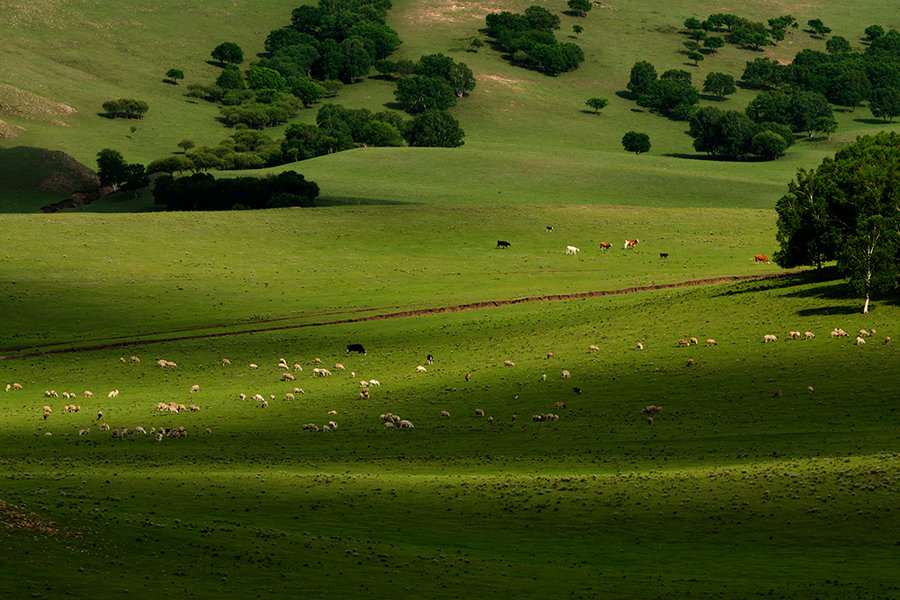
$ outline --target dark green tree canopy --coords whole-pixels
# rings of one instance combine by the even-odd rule
[[[445,111],[430,109],[417,116],[407,123],[403,134],[410,146],[447,147],[457,147],[463,145],[464,133],[460,126],[458,121]]]
[[[648,152],[651,147],[650,139],[648,134],[634,131],[629,131],[623,136],[622,141],[623,148],[627,151],[637,154]]]
[[[646,61],[639,61],[632,67],[630,79],[626,87],[637,97],[648,92],[652,86],[658,79],[657,71],[653,65]]]
[[[597,113],[608,105],[608,100],[605,98],[593,97],[586,100],[586,105],[592,109]]]
[[[593,4],[592,4],[591,0],[568,0],[567,5],[571,11],[575,12],[578,16],[582,17],[586,17],[588,12],[592,9]]]
[[[183,70],[175,68],[171,68],[166,72],[165,77],[170,80],[176,84],[179,79],[184,79],[184,74]]]
[[[707,75],[703,85],[703,91],[714,96],[719,99],[724,99],[725,96],[734,94],[737,90],[733,76],[725,73],[717,72],[712,72]]]
[[[211,53],[212,58],[220,63],[224,64],[228,63],[233,64],[241,64],[244,59],[243,49],[234,42],[224,42],[215,47]]]
[[[145,113],[149,110],[149,105],[144,101],[128,98],[120,98],[115,100],[111,100],[103,103],[103,108],[107,115],[114,118],[117,117],[141,119]]]

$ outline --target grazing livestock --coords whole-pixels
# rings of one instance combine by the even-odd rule
[[[198,412],[200,411],[200,407],[197,405],[196,405],[193,404],[189,406],[189,410],[192,412]]]
[[[862,330],[859,330],[859,336],[863,337],[867,337],[871,335],[868,330],[864,329],[860,329]]]
[[[689,358],[686,363],[685,366],[686,367],[692,367],[694,364],[694,360]]]
[[[416,367],[416,371],[419,372],[427,372],[427,368],[421,365],[419,365]]]
[[[698,338],[694,337],[691,337],[689,340],[690,345],[698,345],[699,343],[699,342]]]
[[[569,379],[570,377],[571,376],[569,371],[567,370],[563,370],[561,373],[562,378],[565,379]]]
[[[400,420],[398,423],[399,428],[414,428],[414,426],[412,422],[404,419],[405,420]]]
[[[291,373],[285,372],[282,375],[282,381],[288,381],[286,380],[295,381],[295,377]]]
[[[553,227],[551,226],[546,226],[546,228],[545,228],[547,232],[551,232],[553,231]]]
[[[862,345],[866,344],[865,339],[861,338],[863,337],[857,336],[856,341],[856,345]]]
[[[383,424],[385,429],[393,429],[394,427],[394,423],[389,421]]]
[[[94,395],[91,391],[87,390],[85,390],[84,393],[84,397],[87,398],[93,398],[94,396]]]
[[[832,330],[830,334],[832,338],[841,337],[848,337],[848,335],[845,331],[840,328],[834,328],[836,329]]]
[[[467,373],[465,376],[466,383],[467,381],[468,383],[471,379],[471,373]]]
[[[815,334],[809,331],[806,331],[804,334],[805,339],[808,340],[813,339],[815,338]]]
[[[589,348],[589,352],[599,351],[600,350],[599,346],[598,346],[594,344],[590,344],[588,350]]]
[[[126,363],[126,359],[124,357],[120,357],[120,359],[119,359],[121,363]]]
[[[678,348],[679,347],[686,347],[690,345],[689,341],[685,339],[679,339],[677,343]]]
[[[302,388],[296,387],[295,386],[293,393],[298,394],[305,394],[305,392]]]
[[[717,341],[715,339],[709,338],[706,340],[706,344],[709,348],[709,346],[715,346],[717,345]]]
[[[14,382],[12,385],[12,389],[16,390],[20,390],[24,388],[23,387],[22,384]]]
[[[353,343],[355,344],[348,344],[346,348],[348,356],[352,352],[356,352],[359,354],[366,355],[366,351],[362,345]]]
[[[884,342],[886,344],[890,344],[891,342],[891,338],[889,337],[885,337]]]
[[[625,240],[623,249],[627,249],[630,247],[634,249],[639,242],[638,238],[633,240]]]
[[[654,405],[649,405],[644,407],[641,411],[642,414],[647,415],[660,414],[662,411],[662,407]]]
[[[451,416],[449,412],[445,410],[442,410],[440,414],[441,418],[450,418],[450,416]]]
[[[779,398],[782,397],[782,391],[780,390],[776,390],[773,394],[774,399],[775,398]]]
[[[221,358],[221,363],[223,366],[227,366],[231,365],[231,361],[229,359],[225,358],[223,358],[222,360]]]
[[[108,393],[108,398],[115,398],[118,396],[119,392],[117,389],[115,390],[113,390]]]
[[[546,373],[541,375],[541,381],[545,381],[547,380],[547,376]]]
[[[285,400],[291,400],[291,401],[295,400],[295,395],[292,393],[286,393],[285,396]]]
[[[485,416],[485,412],[480,408],[476,408],[475,411],[475,415],[479,417],[481,417]]]
[[[612,244],[608,242],[600,242],[601,249],[604,250],[611,248]]]
[[[312,423],[309,423],[302,425],[302,430],[305,431],[319,431],[319,430],[318,426]]]
[[[755,263],[758,263],[762,262],[770,265],[770,261],[767,256],[763,255],[754,255],[754,259]]]
[[[576,386],[577,387],[573,387],[572,389],[575,394],[581,395],[582,393],[582,392],[581,388]]]
[[[555,404],[556,408],[560,409],[565,409],[566,407],[566,403],[561,401],[557,401]]]
[[[428,364],[432,364],[434,363],[434,359],[433,355],[429,354],[428,354],[426,358]]]
[[[504,249],[509,248],[511,244],[507,241],[502,240],[498,240],[496,248],[500,248]]]
[[[339,363],[335,363],[334,368],[337,370],[345,370],[345,368],[343,364]]]
[[[565,254],[577,254],[580,250],[580,249],[574,246],[568,245],[570,246],[566,246]]]
[[[665,259],[668,258],[669,254],[670,253],[664,253],[662,252],[658,254],[661,259]]]
[[[765,335],[764,336],[764,343],[773,342],[777,341],[777,336],[771,334],[767,334]]]
[[[814,390],[813,386],[808,386],[807,388],[807,392],[810,394],[811,394],[815,391]]]
[[[379,381],[374,379],[368,381],[371,386],[377,387],[381,385]]]
[[[503,364],[506,367],[515,367],[515,363],[513,361],[509,360],[505,360]]]
[[[254,363],[251,363],[249,366],[250,369],[258,369],[258,365]]]
[[[639,342],[636,345],[636,349],[641,350],[645,349],[644,348],[643,344]]]
[[[647,417],[646,421],[648,425],[651,425],[651,427],[654,423],[654,421],[652,417]]]
[[[200,386],[196,384],[194,385],[192,385],[190,389],[190,393],[192,393],[199,392]]]
[[[789,334],[789,339],[793,340],[798,339],[800,339],[801,335],[799,331],[790,331]]]
[[[136,356],[131,356],[130,358],[130,362],[134,363],[138,363],[140,362],[140,358]]]
[[[493,425],[494,421],[494,417],[493,416],[489,416],[488,419],[489,424]]]

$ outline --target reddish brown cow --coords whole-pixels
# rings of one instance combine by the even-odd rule
[[[767,256],[763,255],[754,255],[754,259],[755,263],[763,262],[770,265],[770,261]]]
[[[600,245],[603,250],[605,250],[611,248],[611,243],[607,242],[600,242]]]

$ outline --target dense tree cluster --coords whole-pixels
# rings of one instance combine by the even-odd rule
[[[136,163],[126,163],[121,153],[112,149],[103,149],[97,155],[98,174],[101,185],[111,187],[114,191],[120,188],[127,189],[137,189],[147,184],[147,179],[143,165]]]
[[[560,18],[543,7],[535,5],[525,9],[524,14],[505,11],[487,15],[486,20],[487,33],[506,51],[514,63],[527,68],[533,68],[550,75],[555,75],[573,70],[579,66],[584,59],[583,51],[576,43],[559,43],[552,32],[560,27]]]
[[[726,13],[716,13],[710,15],[703,21],[695,17],[690,17],[684,21],[685,33],[695,43],[688,46],[688,50],[699,50],[701,41],[708,52],[714,52],[727,43],[754,50],[758,50],[765,46],[772,45],[784,39],[788,28],[798,28],[798,23],[794,17],[787,15],[769,19],[767,24],[752,21],[734,14]],[[719,33],[723,35],[708,35],[711,33]]]
[[[744,159],[750,156],[756,156],[767,159],[774,159],[784,154],[786,150],[794,141],[794,136],[789,128],[778,123],[769,122],[755,123],[746,114],[736,111],[724,111],[714,107],[705,107],[696,111],[691,118],[688,133],[694,140],[693,144],[695,149],[717,157],[732,159]]]
[[[900,113],[900,32],[893,30],[885,32],[882,27],[873,25],[866,29],[867,47],[861,52],[853,52],[848,41],[840,36],[831,37],[826,45],[827,51],[804,50],[798,53],[790,64],[782,64],[770,59],[760,58],[746,64],[742,78],[744,85],[761,90],[776,90],[791,94],[799,91],[815,93],[825,97],[830,103],[852,109],[867,100],[874,116],[888,121]]]
[[[385,60],[379,62],[376,68],[385,75],[394,74],[399,77],[397,81],[397,88],[394,94],[397,101],[409,114],[415,114],[432,109],[445,110],[455,105],[457,100],[475,88],[474,74],[466,64],[453,61],[451,57],[439,54],[423,55],[416,64],[406,60],[394,62]]]
[[[823,261],[835,260],[856,292],[866,297],[863,312],[868,312],[870,294],[881,292],[896,292],[900,268],[900,135],[882,132],[874,136],[865,136],[839,151],[833,159],[825,159],[819,167],[811,171],[799,170],[795,181],[790,182],[787,194],[777,202],[779,251],[775,255],[776,262],[783,267],[814,265],[821,268]]]
[[[102,105],[103,109],[108,116],[112,118],[119,117],[128,118],[141,119],[148,110],[149,106],[146,102],[139,100],[127,98],[106,101]]]
[[[244,208],[253,209],[298,206],[311,206],[319,193],[318,185],[313,182],[306,181],[302,175],[293,171],[287,171],[277,175],[263,178],[247,177],[224,179],[217,179],[208,174],[199,173],[186,177],[176,179],[171,176],[162,176],[157,179],[153,192],[155,203],[165,206],[167,210],[228,210]]]
[[[679,120],[687,120],[692,113],[699,100],[699,92],[691,83],[691,74],[682,70],[669,70],[658,76],[655,68],[650,62],[640,61],[633,66],[629,83],[627,85],[638,105]]]

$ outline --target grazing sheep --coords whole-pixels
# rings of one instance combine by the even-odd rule
[[[145,429],[141,426],[138,426],[134,428],[135,433],[147,434],[145,433],[147,433]]]
[[[647,415],[660,414],[662,411],[662,407],[654,405],[649,405],[644,407],[641,411],[642,414]]]
[[[773,394],[773,398],[778,398],[782,397],[782,391],[780,390],[776,390]]]
[[[546,373],[541,375],[541,381],[545,381],[547,380],[547,376]]]
[[[494,417],[493,416],[489,416],[488,419],[489,424],[493,425],[494,421]]]
[[[582,393],[582,392],[581,388],[576,386],[577,387],[573,387],[572,389],[575,394],[581,395]]]
[[[339,363],[335,363],[334,368],[337,370],[345,370],[345,368],[343,364]]]
[[[687,347],[690,343],[688,340],[684,339],[679,339],[677,343],[678,348],[679,347]]]
[[[265,401],[265,398],[260,394],[255,394],[253,397],[254,400],[261,402]]]
[[[856,341],[856,345],[863,345],[866,343],[863,337],[857,336]]]
[[[315,359],[314,357],[314,363],[317,364],[322,364],[322,360],[320,358],[316,357]]]
[[[789,334],[789,339],[793,340],[798,339],[800,339],[801,335],[799,331],[790,331]]]
[[[281,380],[284,381],[290,380],[291,381],[295,381],[295,377],[291,373],[285,372],[282,375]]]
[[[688,359],[686,362],[685,367],[692,367],[694,364],[694,360],[692,359]]]
[[[10,391],[11,387],[11,385],[9,384],[7,384],[5,390],[6,392]]]
[[[117,389],[115,390],[113,390],[108,393],[108,398],[115,398],[118,396],[119,392]]]
[[[588,349],[589,349],[590,352],[598,351],[600,350],[599,346],[595,345],[596,344],[591,344]]]
[[[120,357],[120,359],[119,359],[121,363],[126,363],[126,359],[124,357]]]
[[[414,426],[412,422],[408,420],[403,419],[398,422],[399,429],[400,428],[414,428]]]
[[[170,409],[169,408],[167,404],[163,402],[158,402],[157,405],[157,410],[162,412],[166,412]]]
[[[302,388],[296,387],[295,386],[293,393],[296,394],[305,394],[305,392]]]
[[[385,429],[393,429],[394,427],[394,423],[389,421],[384,423],[383,425]]]
[[[565,379],[569,379],[571,376],[569,371],[567,370],[563,370],[561,373],[562,378]]]
[[[22,384],[14,382],[11,387],[15,390],[19,390],[23,389],[23,388]]]
[[[513,414],[511,418],[511,422],[514,423],[515,423],[517,419],[517,415],[515,414]]]
[[[471,373],[467,373],[465,376],[465,381],[468,382],[471,380]]]
[[[285,396],[285,400],[291,400],[291,401],[295,400],[295,397],[293,393],[286,393]]]
[[[161,431],[160,433],[157,433],[155,438],[157,442],[161,442],[164,437],[164,435]]]
[[[570,245],[566,247],[565,254],[573,254],[573,255],[577,254],[580,250],[580,249],[574,246]]]
[[[332,429],[336,429],[338,428],[338,424],[334,421],[332,420],[328,422],[328,424]]]
[[[221,363],[223,366],[227,366],[231,365],[231,361],[229,359],[225,358],[223,358],[222,360],[221,358]]]
[[[301,365],[298,363],[294,363],[293,367],[294,371],[301,371],[303,370]]]
[[[319,375],[324,377],[326,376],[330,376],[332,373],[328,370],[324,368],[320,368],[322,369],[319,369]]]
[[[813,339],[815,338],[815,334],[809,331],[806,331],[804,334],[805,339],[808,340]]]
[[[811,394],[815,391],[814,390],[813,386],[808,386],[807,388],[807,392],[810,394]]]
[[[863,337],[867,337],[871,335],[868,330],[864,329],[860,329],[862,330],[859,330],[859,336]]]
[[[479,417],[481,417],[485,416],[485,412],[480,408],[476,408],[475,411],[475,415]]]
[[[172,361],[166,361],[166,368],[168,368],[173,367],[171,368],[177,367],[177,363],[176,363]]]
[[[70,397],[69,393],[67,392],[63,392],[63,394],[62,394],[65,399],[69,399]],[[45,397],[47,394],[48,393],[45,393]]]
[[[636,349],[641,350],[645,349],[644,348],[643,344],[639,342],[636,345]]]
[[[427,372],[427,368],[421,365],[419,365],[416,367],[416,371],[419,372]]]
[[[370,380],[369,379],[369,384],[374,387],[377,387],[381,385],[379,381],[374,379]]]
[[[258,369],[258,365],[254,363],[251,363],[249,366],[250,369]]]
[[[262,407],[260,408],[267,408],[268,406],[268,401],[264,400],[263,400],[260,406]]]
[[[654,423],[654,421],[652,417],[647,417],[646,421],[648,425],[652,426]]]
[[[140,363],[140,358],[136,356],[131,356],[130,358],[130,362],[133,363]]]
[[[103,431],[109,431],[110,429],[109,425],[105,423],[101,423],[99,426],[99,429]]]
[[[426,357],[426,360],[428,364],[433,364],[434,362],[434,358],[432,354],[428,354]]]
[[[849,337],[849,333],[848,335],[843,329],[839,328],[835,328],[831,333],[831,338],[838,337]]]
[[[555,404],[556,408],[560,409],[558,408],[565,409],[566,407],[566,403],[561,401],[557,401]]]
[[[323,424],[322,430],[325,432],[329,432],[331,431],[331,427],[329,425],[325,424],[324,426]]]
[[[449,412],[445,410],[442,410],[440,414],[441,418],[450,418],[450,416],[451,416]]]
[[[337,411],[335,410],[329,410],[328,413],[330,415],[336,415],[337,413]]]
[[[285,370],[289,370],[291,368],[286,364],[288,363],[281,362],[279,364],[278,362],[277,368]]]
[[[891,338],[889,337],[885,337],[884,342],[886,344],[890,344],[891,342]]]
[[[691,337],[688,342],[692,345],[697,345],[699,344],[699,340],[695,337]]]
[[[168,362],[163,359],[160,359],[156,361],[156,364],[161,368],[166,368]]]
[[[200,411],[200,407],[196,405],[193,404],[189,406],[189,410],[192,412],[196,412]]]
[[[190,389],[190,393],[199,392],[200,388],[200,386],[196,384],[194,385],[192,385]]]
[[[506,367],[515,367],[515,363],[513,361],[509,360],[505,360],[503,364]]]
[[[102,419],[103,415],[102,411],[98,410],[97,417],[97,419],[98,421]]]
[[[369,399],[368,390],[363,391],[365,392],[360,392],[358,396],[358,398],[361,400]]]
[[[777,341],[777,336],[771,334],[767,334],[765,335],[764,336],[764,343],[773,342]]]
[[[395,416],[391,413],[386,413],[379,415],[379,417],[382,421],[393,421],[392,417]]]
[[[312,423],[307,423],[302,425],[302,430],[305,431],[317,431],[318,433],[319,429],[318,426]]]
[[[79,429],[79,436],[88,435],[90,432],[90,428]]]
[[[717,342],[715,339],[709,338],[706,340],[706,344],[709,348],[709,346],[717,346]]]

